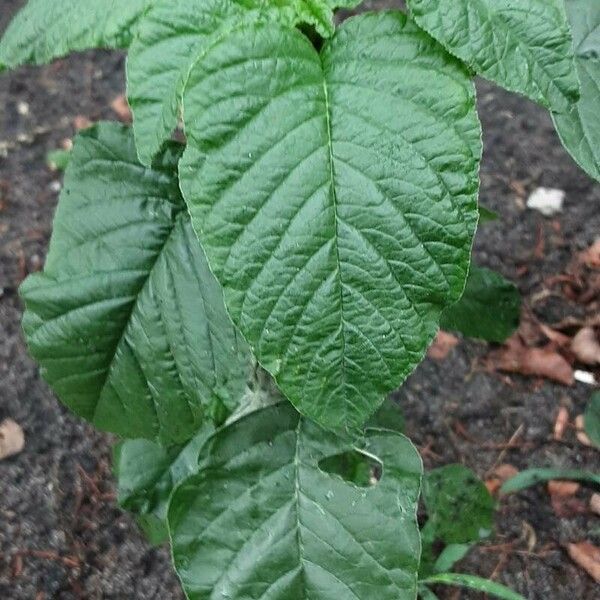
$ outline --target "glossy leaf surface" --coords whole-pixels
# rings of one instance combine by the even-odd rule
[[[481,153],[480,134],[472,82],[461,66],[399,12],[350,18],[319,53],[300,32],[274,26],[248,26],[215,44],[191,72],[184,98],[184,120],[189,143],[180,166],[181,188],[212,268],[224,288],[227,307],[263,366],[275,376],[279,386],[299,410],[329,429],[361,426],[382,401],[385,393],[400,384],[422,358],[436,332],[440,311],[459,297],[464,286],[477,214],[478,167]]]
[[[189,599],[227,598],[234,600],[253,598],[290,600],[351,598],[358,600],[414,600],[416,595],[419,541],[416,513],[422,467],[418,453],[404,436],[391,431],[368,430],[363,450],[376,457],[383,465],[383,477],[375,487],[361,488],[320,470],[318,464],[324,458],[352,449],[350,443],[304,419],[286,402],[253,414],[218,432],[207,444],[199,473],[181,484],[172,497],[169,512],[169,525],[175,565]]]
[[[595,0],[565,0],[573,35],[577,71],[581,84],[581,97],[578,103],[574,105],[565,113],[553,115],[554,121],[562,142],[578,164],[592,177],[600,181],[600,119],[598,115],[600,111],[600,3]]]
[[[509,90],[518,92],[554,111],[566,112],[578,98],[579,88],[573,60],[572,40],[566,15],[563,0],[407,0],[411,13],[418,24],[451,52],[472,68],[474,72],[495,82]]]
[[[23,326],[31,353],[41,365],[43,375],[60,398],[77,413],[102,428],[127,437],[159,438],[163,443],[180,443],[190,438],[207,417],[222,421],[238,402],[246,382],[246,349],[225,311],[220,288],[210,272],[203,253],[191,227],[179,190],[175,168],[181,152],[181,146],[172,143],[149,170],[138,163],[131,131],[116,124],[102,124],[79,135],[65,177],[44,272],[31,275],[20,288],[26,304]]]

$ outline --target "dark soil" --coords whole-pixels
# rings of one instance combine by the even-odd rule
[[[97,432],[63,408],[39,376],[37,368],[27,353],[19,325],[22,309],[16,289],[26,274],[41,268],[51,231],[51,223],[61,177],[46,167],[46,153],[74,134],[74,117],[79,114],[90,119],[115,118],[109,104],[123,89],[123,57],[118,53],[90,52],[40,68],[26,68],[0,77],[0,235],[0,420],[10,416],[26,430],[26,447],[20,455],[0,462],[0,598],[13,600],[72,599],[147,599],[174,600],[183,598],[166,549],[149,547],[132,518],[116,507],[110,463],[112,437]],[[527,101],[480,81],[479,104],[484,130],[485,154],[482,170],[482,203],[498,212],[502,219],[482,228],[474,245],[477,262],[499,270],[517,284],[529,303],[547,277],[563,273],[574,255],[590,245],[600,233],[600,185],[592,183],[562,149],[546,111]],[[565,404],[573,415],[582,413],[592,389],[580,383],[571,388],[517,376],[509,378],[483,372],[478,366],[489,348],[486,344],[463,340],[444,361],[426,360],[397,395],[406,413],[408,434],[423,449],[427,466],[461,461],[483,476],[498,460],[522,468],[537,466],[564,466],[599,470],[599,453],[578,443],[570,431],[561,445],[550,441],[557,408]],[[599,519],[588,513],[566,518],[555,516],[543,485],[500,501],[494,537],[464,559],[459,570],[497,579],[533,600],[590,600],[598,596],[598,586],[565,555],[564,544],[584,540],[600,543]],[[524,208],[523,196],[540,185],[566,190],[565,212],[551,220]],[[553,296],[539,302],[533,307],[539,319],[550,324],[569,316],[579,316],[577,305]],[[0,10],[0,32],[22,1],[3,0]],[[440,589],[440,599],[479,598],[477,594]],[[518,445],[499,457],[501,449],[489,446],[505,444],[520,427]],[[533,530],[536,544],[527,549]]]

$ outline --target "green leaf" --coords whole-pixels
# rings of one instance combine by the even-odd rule
[[[436,332],[440,312],[459,297],[464,286],[477,214],[478,167],[481,153],[480,131],[472,82],[462,67],[399,12],[364,15],[347,20],[319,54],[300,32],[275,26],[250,25],[215,43],[192,70],[184,97],[184,116],[188,145],[180,164],[181,188],[212,268],[225,290],[226,305],[263,366],[274,375],[281,390],[301,412],[330,429],[361,426],[382,401],[385,393],[398,386],[419,363]]]
[[[130,44],[135,27],[151,0],[128,0],[124,2],[116,0],[30,0],[25,7],[20,11],[9,26],[0,42],[0,71],[4,68],[12,68],[25,64],[43,64],[74,51],[80,51],[92,48],[125,48]]]
[[[520,93],[556,112],[568,111],[579,95],[579,87],[573,60],[572,40],[566,15],[563,0],[407,0],[412,16],[420,26],[478,74],[497,83],[508,90]]]
[[[584,419],[585,431],[589,438],[596,446],[600,447],[600,392],[596,392],[592,396],[586,408]]]
[[[546,468],[535,468],[522,471],[513,477],[504,482],[500,490],[504,494],[514,493],[535,485],[552,480],[574,480],[589,483],[595,486],[600,486],[600,475],[590,472],[574,469]]]
[[[374,488],[359,488],[319,469],[318,463],[324,458],[353,448],[351,443],[302,418],[287,402],[250,415],[219,432],[205,446],[205,459],[198,474],[183,482],[172,495],[168,517],[175,567],[190,600],[221,598],[244,600],[251,598],[320,599],[393,600],[412,600],[416,597],[419,542],[416,512],[422,466],[418,454],[407,438],[394,432],[369,430],[362,451],[377,457],[384,466],[382,478]]]
[[[439,600],[437,596],[430,590],[426,586],[422,585],[419,585],[419,596],[420,600]]]
[[[578,103],[574,105],[565,113],[553,115],[554,122],[562,142],[574,159],[591,177],[600,180],[600,120],[598,116],[600,109],[600,3],[596,0],[566,0],[566,7],[572,30],[575,49],[575,60],[577,71],[581,84],[581,97]]]
[[[491,595],[502,600],[526,600],[523,596],[498,583],[480,577],[464,574],[446,573],[431,576],[419,583],[432,584],[442,584],[460,587],[465,587]]]
[[[440,573],[451,570],[455,564],[464,558],[472,547],[472,544],[448,544],[442,551],[437,558],[433,566],[434,573]]]
[[[434,537],[450,544],[460,544],[474,542],[488,536],[493,526],[494,501],[482,481],[469,469],[459,464],[452,464],[426,472],[423,482],[423,498],[434,535]]]
[[[126,440],[114,447],[113,468],[117,483],[119,505],[134,514],[151,542],[156,545],[168,539],[166,520],[168,503],[171,493],[175,486],[184,479],[197,472],[200,450],[214,430],[208,423],[184,447],[175,447],[167,449],[154,441],[143,439]]]
[[[148,165],[176,127],[182,111],[182,97],[190,71],[195,63],[202,60],[206,52],[245,25],[259,21],[275,21],[291,27],[302,21],[314,24],[325,37],[333,34],[332,9],[338,6],[353,6],[359,2],[352,0],[273,0],[267,3],[263,0],[182,0],[174,6],[172,0],[158,0],[149,10],[139,28],[138,35],[130,50],[127,64],[128,98],[134,117],[134,128],[140,161]]]
[[[444,311],[439,325],[444,329],[458,331],[466,336],[494,342],[501,342],[508,338],[518,327],[520,318],[521,298],[518,290],[515,285],[496,272],[472,264],[463,296],[458,302]]]
[[[399,403],[391,398],[386,398],[381,405],[373,415],[368,422],[368,426],[377,428],[388,429],[400,433],[404,433],[405,429],[405,421],[403,413]]]
[[[137,162],[132,133],[128,129],[115,124],[103,124],[79,134],[66,174],[44,272],[29,276],[20,289],[26,304],[23,325],[30,351],[42,367],[42,374],[65,404],[95,425],[126,437],[159,438],[164,444],[182,443],[191,437],[208,416],[221,422],[236,405],[246,385],[247,350],[225,312],[222,293],[210,270],[192,229],[178,186],[175,169],[182,147],[171,143],[150,170]]]

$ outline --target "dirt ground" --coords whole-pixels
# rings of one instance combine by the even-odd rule
[[[22,309],[16,290],[26,274],[42,267],[61,178],[46,167],[46,153],[74,134],[74,116],[81,115],[93,120],[116,117],[109,104],[124,89],[122,55],[92,51],[42,68],[26,68],[0,76],[0,420],[10,416],[25,429],[26,447],[20,455],[0,462],[0,598],[9,600],[136,599],[176,600],[183,598],[166,549],[149,547],[132,519],[116,507],[110,461],[112,437],[96,432],[61,406],[41,378],[25,347],[19,325]],[[501,214],[501,219],[480,229],[475,246],[475,259],[514,280],[540,320],[551,325],[569,316],[581,317],[581,306],[557,295],[542,293],[546,278],[564,273],[571,259],[600,236],[600,187],[581,172],[561,147],[546,112],[534,104],[479,81],[479,107],[484,130],[485,153],[483,162],[481,202]],[[550,438],[559,405],[567,406],[573,416],[582,412],[593,388],[583,384],[567,387],[541,380],[484,372],[480,364],[491,346],[463,339],[443,361],[426,360],[396,395],[405,412],[409,437],[422,449],[428,467],[462,461],[483,477],[498,461],[519,467],[549,466],[599,469],[599,453],[578,443],[570,430],[560,444]],[[505,498],[499,503],[494,536],[460,563],[460,570],[497,579],[532,600],[593,600],[600,591],[591,578],[568,558],[563,545],[582,540],[600,544],[600,519],[587,512],[560,518],[554,513],[544,486]],[[566,191],[564,212],[551,220],[523,207],[527,194],[541,185]],[[0,32],[22,1],[3,0],[0,9]],[[482,598],[474,593],[439,589],[440,599]],[[502,447],[517,431],[516,445],[503,451]],[[590,497],[588,490],[578,493],[583,501]]]

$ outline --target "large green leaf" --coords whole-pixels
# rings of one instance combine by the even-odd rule
[[[103,428],[127,437],[159,438],[166,443],[180,443],[192,436],[207,415],[221,421],[236,406],[246,382],[246,350],[225,311],[220,288],[211,273],[192,229],[179,191],[175,169],[182,147],[171,143],[150,170],[137,163],[131,131],[116,124],[102,124],[79,135],[66,174],[44,272],[30,276],[20,288],[26,304],[23,325],[30,351],[42,366],[42,373],[58,395],[72,410]]]
[[[151,542],[157,545],[168,538],[166,519],[169,498],[174,487],[184,479],[197,472],[200,450],[214,430],[211,424],[207,424],[184,446],[165,448],[156,442],[145,439],[128,439],[115,446],[113,454],[113,468],[117,483],[119,505],[134,514]]]
[[[0,70],[26,64],[43,64],[74,51],[79,51],[91,48],[124,48],[130,44],[135,26],[147,7],[153,0],[128,0],[124,2],[117,0],[30,0],[27,4],[17,15],[8,28],[0,43]]]
[[[575,49],[575,61],[581,85],[581,97],[578,103],[571,107],[567,113],[553,115],[556,127],[563,143],[575,160],[591,177],[600,180],[600,99],[600,2],[596,0],[566,0],[567,13],[571,24]]]
[[[212,268],[224,288],[228,310],[249,341],[262,365],[275,376],[280,387],[299,410],[328,428],[360,426],[382,401],[385,393],[400,384],[422,358],[436,331],[441,311],[460,296],[464,286],[477,214],[478,167],[481,153],[480,130],[472,82],[461,66],[399,12],[364,15],[346,21],[319,54],[300,32],[275,26],[250,25],[213,44],[191,71],[184,99],[184,115],[188,144],[180,165],[181,188]]]
[[[444,311],[440,323],[442,328],[450,330],[456,330],[467,336],[497,342],[502,342],[512,334],[519,325],[521,301],[520,295],[515,285],[507,280],[498,273],[472,264],[464,293],[458,302]]]
[[[557,112],[567,111],[578,98],[579,87],[573,60],[572,40],[562,0],[407,0],[412,15],[418,24],[477,73],[512,91],[518,92]]]
[[[244,600],[254,598],[292,600],[318,599],[323,600],[414,600],[416,595],[419,542],[416,512],[422,466],[418,454],[406,437],[392,431],[368,430],[362,450],[377,457],[383,465],[383,477],[374,487],[361,488],[322,471],[318,465],[322,459],[352,449],[352,444],[304,419],[286,402],[251,415],[216,434],[205,446],[206,456],[197,475],[183,482],[172,495],[168,516],[175,566],[190,600],[217,598]]]
[[[459,464],[453,464],[428,471],[423,481],[423,497],[429,519],[428,524],[433,533],[432,537],[450,544],[462,544],[477,541],[489,535],[493,524],[494,501],[482,481],[469,469]]]
[[[138,35],[130,50],[127,66],[128,98],[134,117],[134,128],[140,159],[147,165],[177,125],[181,112],[182,97],[190,70],[195,63],[202,60],[206,52],[245,24],[260,21],[275,21],[291,27],[300,22],[313,23],[325,37],[333,34],[332,9],[338,6],[354,6],[358,0],[231,0],[181,0],[174,5],[172,0],[157,0],[148,12],[140,26]]]

